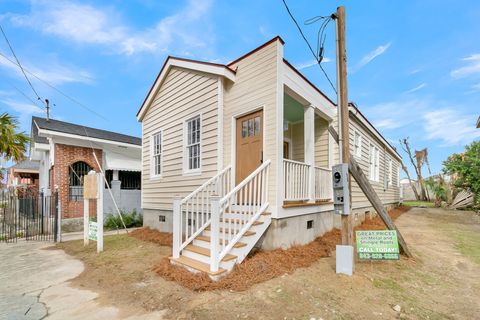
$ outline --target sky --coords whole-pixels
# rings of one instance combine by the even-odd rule
[[[251,1],[230,1],[198,0],[176,1],[135,0],[127,1],[0,1],[0,23],[39,96],[50,100],[52,118],[137,136],[141,135],[141,126],[135,115],[167,56],[171,55],[226,64],[279,34],[285,41],[284,56],[335,102],[337,96],[314,61],[310,52],[287,13],[281,0]],[[309,41],[315,46],[320,23],[305,25],[304,21],[316,16],[328,16],[340,5],[346,6],[346,30],[349,97],[393,146],[399,148],[399,139],[409,137],[412,149],[428,148],[432,173],[440,173],[443,161],[451,154],[462,151],[465,145],[480,138],[480,129],[474,129],[480,112],[479,102],[480,96],[480,2],[456,0],[388,1],[296,1],[287,1],[292,12],[300,23]],[[18,68],[6,59],[14,59],[6,42],[0,36],[0,113],[8,112],[18,117],[21,129],[30,133],[31,115],[44,116],[43,107]],[[335,27],[331,23],[326,31],[324,68],[335,84]],[[413,173],[406,155],[400,150],[403,159]]]

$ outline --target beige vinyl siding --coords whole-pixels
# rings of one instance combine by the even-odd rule
[[[217,133],[218,84],[217,77],[179,68],[174,66],[169,72],[154,99],[142,122],[142,157],[143,161],[142,184],[142,208],[172,210],[173,195],[186,196],[212,176],[216,174],[217,169],[218,131]],[[193,175],[184,174],[184,121],[201,114],[201,174]],[[162,174],[160,178],[150,176],[150,163],[151,159],[150,140],[151,135],[162,130]]]
[[[353,153],[354,135],[355,130],[359,132],[362,137],[361,157],[356,159],[367,178],[369,178],[370,169],[369,165],[370,143],[374,144],[378,148],[380,153],[379,158],[379,181],[370,181],[374,189],[381,200],[385,205],[399,202],[399,187],[397,187],[398,176],[397,169],[399,162],[385,147],[377,138],[356,119],[350,116],[350,132],[349,130],[350,149]],[[370,203],[354,179],[352,179],[352,208],[357,210],[364,208],[371,207]],[[384,189],[384,181],[385,173],[388,173],[388,165],[385,159],[386,154],[392,160],[393,182],[387,189]],[[333,155],[334,163],[339,163],[340,156],[340,152],[338,144],[334,142]],[[339,133],[337,117],[335,116],[333,123],[331,123]]]
[[[398,203],[399,199],[399,189],[397,186],[397,176],[396,171],[399,164],[398,160],[387,150],[385,145],[382,143],[360,123],[354,118],[350,116],[350,148],[353,153],[354,135],[355,131],[359,132],[362,137],[361,150],[361,158],[356,158],[367,178],[370,176],[370,168],[369,164],[370,150],[371,143],[379,149],[379,181],[370,181],[374,189],[384,204]],[[352,181],[352,207],[355,209],[371,206],[369,202],[354,179]],[[385,179],[388,174],[388,159],[392,159],[392,172],[393,182],[385,189]]]
[[[328,167],[328,121],[315,114],[315,166]],[[292,147],[292,160],[304,162],[305,156],[304,126],[304,122],[298,122],[289,125],[289,130],[284,132],[284,137],[289,138],[292,142],[291,149]]]
[[[305,150],[304,145],[305,145],[304,138],[304,124],[303,122],[300,122],[292,124],[292,160],[298,161],[300,162],[304,162],[305,157],[304,150]]]
[[[328,141],[328,121],[324,119],[317,115],[315,115],[315,165],[321,167],[327,168],[329,164],[328,161],[329,142]]]
[[[230,67],[236,71],[236,80],[234,84],[226,84],[224,94],[224,117],[223,121],[224,135],[224,161],[225,165],[231,164],[235,166],[235,159],[232,159],[232,147],[234,149],[232,133],[232,119],[240,114],[244,114],[256,108],[263,107],[264,125],[264,143],[263,147],[265,160],[270,159],[271,163],[269,177],[269,203],[274,204],[277,187],[276,167],[278,158],[277,155],[276,123],[277,101],[277,82],[278,78],[277,71],[277,51],[280,44],[279,41],[275,41],[241,60]]]

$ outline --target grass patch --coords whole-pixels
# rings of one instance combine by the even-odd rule
[[[374,279],[373,283],[374,287],[379,288],[393,290],[399,292],[403,291],[403,289],[396,281],[392,279],[387,278],[385,279]]]
[[[480,233],[469,230],[463,230],[461,231],[455,231],[451,233],[455,241],[455,245],[458,250],[465,256],[469,258],[474,262],[480,265]]]
[[[423,201],[405,201],[404,200],[403,205],[413,207],[434,207],[434,203],[433,202]]]

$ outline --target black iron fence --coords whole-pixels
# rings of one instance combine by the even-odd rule
[[[8,189],[0,191],[0,242],[15,242],[20,239],[39,241],[57,241],[58,233],[58,192],[48,195],[29,189],[16,188],[18,189]]]

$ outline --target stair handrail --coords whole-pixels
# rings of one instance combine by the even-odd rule
[[[212,272],[217,272],[220,262],[225,256],[243,236],[245,233],[265,210],[268,206],[268,183],[270,160],[266,160],[255,170],[223,197],[212,201],[211,232],[210,252],[211,262],[210,268]],[[229,219],[228,228],[226,215],[228,207],[233,210],[232,202],[242,202],[240,212],[242,212],[243,218],[235,219]],[[224,222],[222,232],[223,237],[220,240],[220,218]],[[244,225],[238,232],[234,232],[240,224]],[[246,212],[242,207],[246,207]]]
[[[183,198],[175,195],[173,203],[173,237],[172,254],[173,258],[179,258],[181,250],[193,241],[204,229],[210,225],[211,205],[210,198],[213,194],[222,196],[230,191],[231,185],[231,164],[212,177],[188,195]]]

